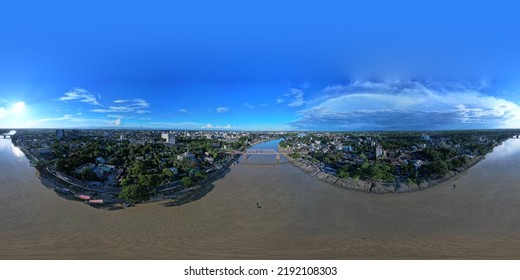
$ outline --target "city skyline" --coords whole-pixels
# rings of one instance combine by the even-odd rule
[[[520,59],[520,44],[516,4],[462,3],[437,2],[433,5],[403,1],[392,3],[337,3],[333,1],[319,5],[267,2],[245,4],[240,2],[175,4],[156,2],[152,3],[98,2],[75,4],[52,1],[44,3],[12,3],[4,4],[0,33],[3,42],[0,51],[0,128],[125,128],[247,130],[359,131],[520,128],[520,75],[514,70]]]

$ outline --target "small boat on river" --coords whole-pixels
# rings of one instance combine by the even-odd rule
[[[93,205],[101,205],[105,203],[106,202],[102,199],[90,199],[89,201],[88,199],[88,204]]]
[[[80,200],[88,201],[92,199],[92,197],[88,195],[87,195],[79,194],[81,195],[77,195],[74,197]]]

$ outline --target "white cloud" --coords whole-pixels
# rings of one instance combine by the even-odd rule
[[[192,122],[151,122],[150,125],[157,127],[167,128],[176,129],[200,129],[203,125],[202,123]]]
[[[216,126],[209,123],[205,125],[200,127],[200,128],[205,129],[232,129],[232,126],[229,124],[228,124],[225,126]]]
[[[9,112],[7,108],[1,107],[0,108],[0,119],[6,118],[8,116],[8,112]]]
[[[80,88],[76,88],[71,91],[67,92],[63,96],[58,99],[61,101],[65,101],[78,100],[85,103],[93,105],[101,106],[101,104],[97,101],[96,96],[95,96],[85,89]]]
[[[280,104],[287,103],[288,108],[289,107],[297,107],[301,106],[305,104],[304,99],[304,91],[308,86],[308,84],[304,84],[302,85],[303,89],[295,88],[290,88],[288,93],[284,94],[282,97],[278,98],[275,100],[275,104]]]
[[[253,109],[259,107],[269,107],[273,105],[271,104],[265,103],[261,103],[256,105],[248,103],[246,103],[243,105],[249,109]]]
[[[117,127],[119,127],[121,124],[121,118],[120,117],[118,118],[114,121],[114,125]]]
[[[26,111],[26,105],[23,101],[19,101],[12,104],[11,106],[7,107],[0,107],[0,119],[2,119],[22,114]]]
[[[132,101],[134,106],[140,107],[142,108],[146,108],[150,107],[150,105],[146,100],[142,99],[138,99],[140,98],[136,99],[133,99]]]
[[[62,117],[50,118],[46,118],[35,120],[28,122],[28,127],[78,127],[76,126],[85,127],[111,127],[117,125],[116,120],[112,120],[91,118],[82,118],[76,117],[71,114],[67,114]]]
[[[196,122],[151,122],[150,125],[156,127],[175,129],[217,129],[215,130],[222,129],[233,129],[233,127],[229,124],[225,125],[227,126],[222,126],[214,125],[210,123],[205,124]]]
[[[219,107],[215,110],[219,113],[224,113],[229,111],[229,108],[227,107]]]
[[[90,110],[93,112],[102,113],[133,113],[142,114],[151,112],[145,109],[150,107],[150,103],[143,99],[132,99],[134,100],[130,100],[123,102],[115,102],[118,103],[127,103],[126,105],[112,106],[107,107],[109,108],[103,109],[94,109]]]
[[[41,123],[53,121],[55,121],[70,120],[72,117],[73,116],[69,114],[67,115],[62,116],[64,117],[54,118],[47,118],[36,120],[36,122]]]
[[[193,112],[183,108],[182,108],[178,110],[180,111],[178,112],[189,114],[193,113]]]
[[[128,100],[115,100],[112,102],[117,103],[126,103],[130,101]]]
[[[288,106],[289,107],[298,107],[303,105],[304,103],[303,99],[304,93],[304,91],[300,89],[295,88],[291,88],[290,91],[291,92],[285,95],[290,99]]]
[[[493,128],[512,127],[520,125],[520,106],[510,101],[503,99],[483,94],[476,89],[459,84],[450,84],[446,86],[416,82],[363,82],[358,81],[345,85],[337,85],[324,88],[320,93],[320,97],[309,102],[312,106],[298,112],[300,119],[289,124],[298,129],[355,130],[442,129],[478,128]]]

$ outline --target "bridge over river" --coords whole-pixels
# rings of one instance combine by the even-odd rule
[[[266,165],[273,164],[280,164],[281,162],[281,155],[286,156],[287,156],[291,153],[283,152],[281,152],[274,149],[268,149],[255,148],[251,149],[248,149],[244,151],[233,151],[229,153],[242,155],[243,160],[242,161],[243,164],[261,164],[263,165],[268,164]],[[265,156],[274,155],[276,159],[276,163],[256,163],[248,162],[248,157],[253,156],[255,155],[258,156]]]

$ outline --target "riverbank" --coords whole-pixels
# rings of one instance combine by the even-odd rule
[[[86,185],[82,181],[72,182],[73,178],[65,178],[66,176],[50,169],[41,167],[37,168],[37,163],[41,160],[30,152],[24,147],[16,144],[12,142],[13,145],[21,150],[29,161],[31,165],[37,169],[39,174],[39,178],[42,184],[49,189],[55,191],[57,195],[64,198],[84,203],[94,207],[113,210],[115,208],[123,208],[123,204],[126,202],[118,197],[119,190],[115,188],[100,188],[90,187]]]
[[[41,160],[39,159],[22,146],[16,145],[14,142],[13,145],[17,147],[25,154],[31,165],[39,171],[39,178],[42,184],[49,189],[55,191],[58,196],[74,201],[83,202],[100,209],[110,210],[123,209],[123,206],[131,203],[118,197],[120,189],[114,188],[107,189],[97,188],[88,186],[83,182],[59,173],[48,168],[36,168],[37,164]],[[169,204],[183,204],[189,202],[205,195],[209,186],[215,181],[222,178],[229,172],[230,166],[236,162],[240,155],[235,155],[222,164],[222,168],[210,173],[206,179],[189,188],[185,188],[178,182],[174,182],[169,185],[158,187],[159,189],[163,188],[163,190],[150,192],[150,199],[139,203],[158,202],[164,201]],[[91,198],[86,201],[79,196],[88,196]],[[89,201],[94,201],[98,203],[89,203]],[[69,180],[78,181],[73,182]]]
[[[154,202],[168,201],[168,204],[175,204],[180,205],[191,201],[200,196],[207,194],[209,188],[215,181],[224,177],[230,170],[230,166],[235,163],[236,163],[240,155],[234,155],[233,157],[224,163],[223,167],[212,173],[203,181],[189,188],[185,188],[181,186],[164,191],[160,191],[159,194],[153,196],[148,200],[143,203]]]
[[[289,162],[300,169],[307,174],[316,179],[329,184],[346,189],[356,191],[379,194],[394,193],[408,193],[427,189],[438,185],[451,179],[453,179],[485,158],[485,156],[476,156],[463,166],[456,171],[450,171],[445,176],[413,184],[408,184],[405,182],[388,182],[377,180],[366,180],[347,178],[349,179],[340,178],[331,174],[323,172],[320,169],[299,160],[294,159],[289,156],[286,156]],[[278,146],[279,151],[285,150],[279,146]],[[503,143],[502,141],[497,146]]]
[[[167,208],[175,205],[175,201],[142,204],[124,211],[106,211],[65,200],[41,185],[38,175],[23,155],[13,153],[10,141],[0,141],[0,162],[2,182],[0,190],[2,230],[0,258],[9,259],[318,259],[511,259],[520,257],[520,221],[516,217],[520,207],[520,190],[517,185],[520,180],[520,141],[514,139],[497,148],[456,180],[457,190],[451,190],[452,181],[429,190],[398,195],[371,195],[361,192],[347,191],[312,178],[291,165],[252,166],[243,164],[230,167],[230,172],[207,187],[210,192],[198,201],[191,200],[179,207]],[[257,208],[256,201],[263,207]]]

